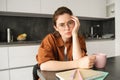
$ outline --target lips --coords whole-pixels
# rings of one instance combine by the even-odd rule
[[[64,34],[69,35],[71,34],[71,32],[67,32]]]

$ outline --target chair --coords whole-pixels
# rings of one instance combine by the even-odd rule
[[[38,64],[35,64],[33,67],[33,80],[38,80],[39,78],[39,76],[37,74],[37,70],[40,70],[40,66],[39,68]]]

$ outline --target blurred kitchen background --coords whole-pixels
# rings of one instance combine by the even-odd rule
[[[53,26],[52,23],[52,18],[49,17],[46,18],[42,17],[32,17],[32,15],[28,17],[22,17],[18,15],[16,16],[0,16],[0,43],[5,42],[7,42],[7,30],[9,27],[10,31],[10,36],[14,38],[13,39],[11,42],[17,42],[17,37],[19,34],[26,33],[27,35],[26,41],[25,39],[24,42],[27,41],[40,41],[49,33],[54,32]],[[87,39],[85,40],[90,39],[114,39],[115,37],[115,19],[114,17],[110,18],[99,18],[101,19],[97,18],[98,19],[94,18],[91,18],[85,17],[81,19],[81,17],[79,17],[81,24],[81,26],[79,32],[81,34]],[[52,17],[52,15],[50,16]]]
[[[69,8],[73,11],[73,14],[77,16],[80,20],[81,24],[79,32],[81,34],[85,37],[88,55],[90,55],[94,53],[105,53],[108,57],[119,56],[120,54],[120,4],[120,0],[69,0],[0,0],[0,80],[33,80],[32,75],[32,71],[33,65],[37,63],[35,58],[42,39],[49,33],[53,32],[54,31],[52,21],[52,16],[54,12],[57,8],[61,6],[65,6]],[[22,40],[18,40],[17,38],[22,34],[26,34],[28,36]]]

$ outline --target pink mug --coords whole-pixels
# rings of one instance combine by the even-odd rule
[[[97,53],[93,55],[96,55],[95,66],[97,68],[104,68],[106,64],[107,59],[107,55],[102,53]]]

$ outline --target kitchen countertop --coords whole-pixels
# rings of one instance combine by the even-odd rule
[[[87,38],[86,41],[98,41],[111,40],[115,40],[115,38]]]
[[[6,42],[0,42],[0,47],[4,47],[17,46],[22,46],[35,45],[40,45],[41,41],[42,40],[37,40],[39,41],[17,41],[8,43]]]
[[[17,46],[22,46],[35,45],[40,45],[41,41],[42,40],[37,40],[39,41],[16,41],[8,43],[6,42],[0,42],[0,47],[4,47]],[[103,41],[110,40],[114,40],[116,38],[109,38],[105,39],[101,38],[103,39],[99,38],[89,38],[85,40],[87,41],[85,42],[94,41]]]

